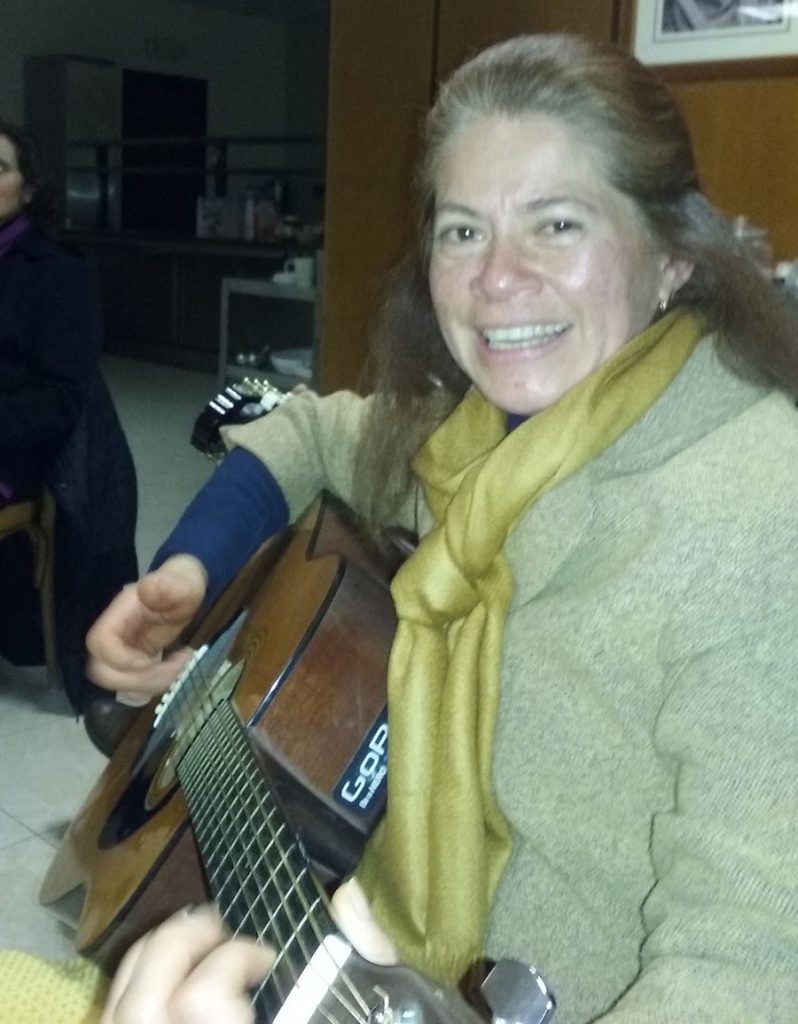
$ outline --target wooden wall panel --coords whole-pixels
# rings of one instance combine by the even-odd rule
[[[798,58],[781,58],[664,66],[657,71],[668,81],[684,113],[694,144],[699,171],[705,191],[719,208],[730,215],[743,214],[769,229],[776,259],[798,258],[798,189],[794,184],[798,145]],[[619,42],[629,48],[633,36],[634,0],[616,0]]]
[[[798,163],[798,75],[791,76],[719,79],[672,84],[672,88],[683,111],[693,138],[699,170],[705,191],[720,209],[730,214],[743,214],[769,229],[776,259],[795,258],[798,254],[798,187],[795,180]]]
[[[521,33],[575,31],[596,39],[611,41],[614,30],[614,0],[509,0],[439,0],[438,57],[438,75],[445,75],[471,54],[491,43]]]
[[[429,104],[433,58],[434,0],[335,0],[331,5],[331,32],[325,242],[325,280],[319,379],[324,392],[361,383],[368,325],[374,311],[380,283],[388,269],[395,263],[411,235],[410,186],[417,145],[419,122]]]

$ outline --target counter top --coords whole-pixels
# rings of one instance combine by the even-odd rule
[[[164,234],[132,232],[105,232],[63,231],[62,240],[84,246],[105,245],[142,249],[157,252],[179,253],[194,255],[213,255],[249,257],[259,259],[281,260],[291,256],[306,254],[313,255],[317,249],[301,246],[287,241],[265,243],[231,239],[195,239],[181,235],[171,236]]]

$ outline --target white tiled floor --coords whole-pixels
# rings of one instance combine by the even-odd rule
[[[81,804],[106,760],[94,749],[60,693],[47,685],[43,669],[16,669],[0,659],[0,929],[0,947],[14,947],[47,956],[68,956],[74,952],[68,930],[37,902],[38,889],[62,830]],[[140,563],[144,567],[186,503],[210,473],[211,463],[190,447],[189,438],[194,419],[214,392],[215,382],[210,375],[106,356],[103,366],[136,462],[139,482],[139,526],[136,540]]]

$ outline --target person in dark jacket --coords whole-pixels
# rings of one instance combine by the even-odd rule
[[[138,575],[134,543],[137,500],[134,464],[98,364],[102,341],[101,305],[94,266],[84,255],[52,237],[53,207],[31,140],[13,124],[0,120],[0,506],[33,497],[47,486],[56,501],[56,637],[62,681],[73,707],[79,713],[99,695],[83,672],[83,635],[95,616],[124,583]],[[42,663],[43,653],[38,598],[33,589],[30,545],[22,533],[0,543],[0,655],[15,665]]]
[[[97,362],[101,340],[101,325],[99,299],[90,265],[83,256],[58,244],[46,231],[50,217],[49,201],[36,167],[23,159],[27,147],[15,138],[14,130],[0,121],[0,492],[7,501],[20,500],[38,492],[57,454],[74,427],[84,405],[90,368]]]

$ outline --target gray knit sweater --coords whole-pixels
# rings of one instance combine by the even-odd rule
[[[787,399],[740,381],[722,367],[705,341],[670,387],[641,420],[598,458],[541,499],[519,524],[506,545],[516,587],[507,622],[494,770],[496,793],[515,834],[513,855],[494,903],[487,946],[489,956],[511,955],[535,964],[557,994],[557,1024],[798,1024],[798,413]],[[293,514],[302,510],[323,486],[351,499],[353,440],[359,429],[365,402],[348,393],[321,399],[306,396],[227,438],[263,457],[285,491]]]

